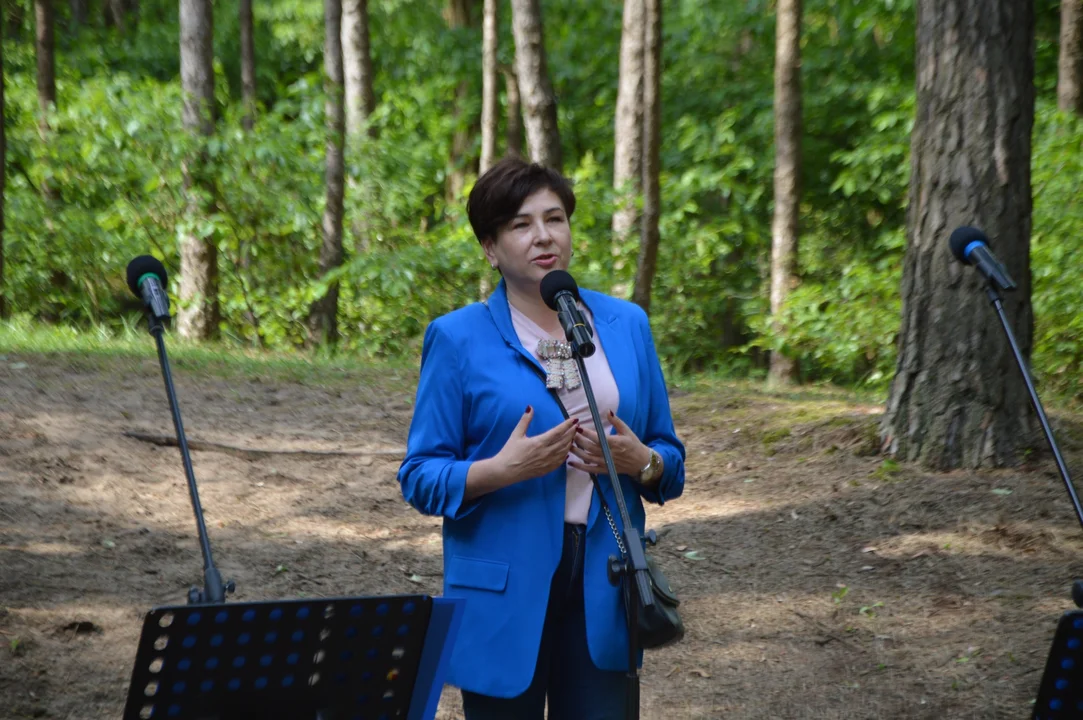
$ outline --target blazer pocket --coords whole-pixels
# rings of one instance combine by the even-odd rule
[[[447,567],[446,577],[448,585],[486,590],[497,592],[503,592],[506,588],[509,569],[509,564],[505,562],[492,561],[458,556],[452,556],[449,561]]]

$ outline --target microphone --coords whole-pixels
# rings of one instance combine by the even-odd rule
[[[130,289],[135,296],[141,298],[145,305],[157,320],[170,318],[168,297],[164,289],[167,284],[167,273],[162,263],[152,256],[142,255],[133,259],[127,266],[127,282]]]
[[[987,281],[1001,290],[1010,291],[1015,289],[1016,285],[1005,268],[996,257],[988,246],[988,239],[982,231],[972,227],[963,226],[953,231],[949,240],[951,251],[958,261],[975,266]]]
[[[543,277],[540,288],[542,298],[548,307],[556,311],[565,334],[572,346],[575,353],[584,358],[591,356],[596,349],[592,339],[593,333],[576,303],[579,299],[579,292],[576,282],[569,273],[563,270],[553,270]]]

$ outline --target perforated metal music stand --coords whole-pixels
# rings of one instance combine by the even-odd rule
[[[159,607],[146,614],[123,716],[124,720],[245,720],[287,718],[294,720],[419,720],[434,716],[443,683],[444,672],[461,616],[462,601],[421,595],[388,596]]]

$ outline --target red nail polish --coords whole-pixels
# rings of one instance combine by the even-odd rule
[[[532,406],[530,405],[529,404],[526,408],[526,413],[528,413],[532,412]]]

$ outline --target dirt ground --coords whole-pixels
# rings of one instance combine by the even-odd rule
[[[827,389],[772,395],[748,384],[705,383],[672,389],[677,428],[688,449],[686,494],[663,508],[648,508],[648,523],[664,536],[656,552],[681,596],[688,635],[681,645],[647,653],[642,682],[643,718],[1021,718],[1029,716],[1058,616],[1071,608],[1070,584],[1083,573],[1081,532],[1055,468],[1044,453],[1019,470],[931,474],[875,455],[875,424],[882,409]],[[149,341],[147,355],[0,354],[0,717],[119,718],[143,616],[153,606],[184,603],[188,586],[201,583],[199,548],[178,450],[127,437],[125,431],[172,435],[162,379]],[[411,413],[410,374],[253,371],[174,360],[173,367],[189,439],[261,449],[378,451],[374,455],[244,454],[203,450],[192,454],[218,565],[239,587],[234,600],[405,593],[440,593],[439,520],[421,516],[403,502],[395,476]],[[1083,434],[1072,416],[1057,416],[1057,426],[1071,466],[1077,468]],[[456,693],[446,689],[438,718],[460,717]]]

